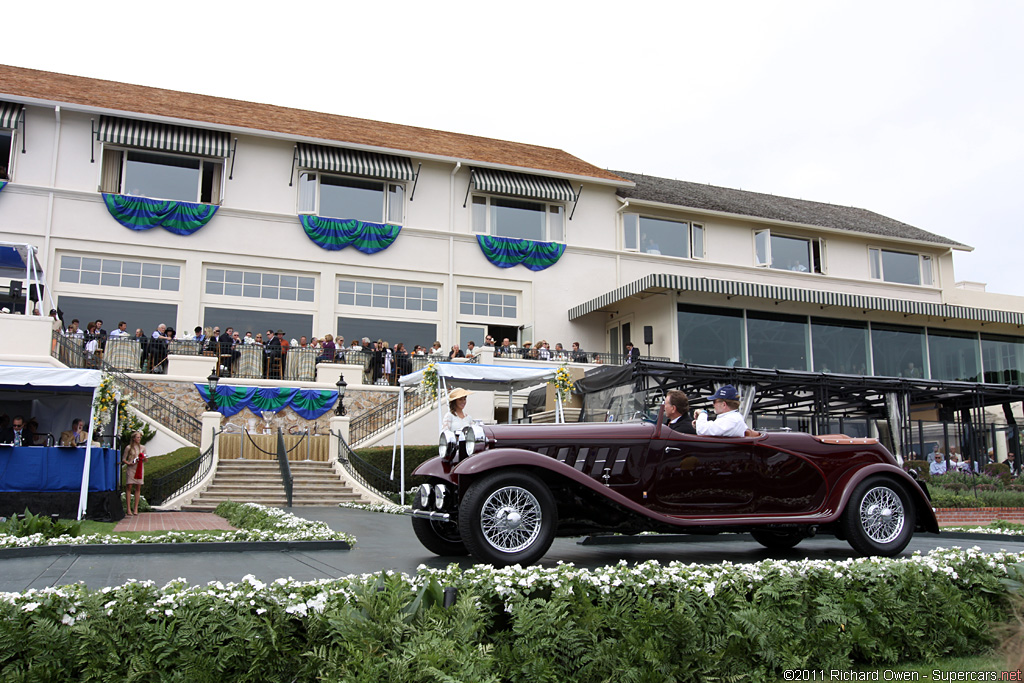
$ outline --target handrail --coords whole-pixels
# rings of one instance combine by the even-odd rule
[[[183,437],[192,444],[198,445],[201,440],[201,421],[160,396],[141,383],[94,355],[85,353],[84,349],[62,334],[54,332],[53,337],[56,341],[53,350],[53,356],[69,367],[99,369],[112,376],[123,393],[132,398],[138,410]]]
[[[359,444],[377,434],[381,433],[395,424],[397,420],[395,414],[398,403],[397,395],[383,402],[375,408],[352,419],[350,423],[350,437],[353,444]],[[406,393],[405,402],[405,408],[407,412],[415,411],[429,401],[425,392],[414,391]]]
[[[282,480],[286,494],[287,506],[292,508],[293,500],[293,478],[287,456],[288,451],[285,446],[282,429],[279,426],[278,431],[277,458],[279,463]]]
[[[332,431],[331,434],[337,437],[339,446],[338,457],[338,462],[342,465],[346,472],[363,486],[382,498],[389,498],[391,494],[398,492],[398,485],[391,477],[375,466],[358,456],[344,440],[341,433]]]
[[[154,505],[159,505],[196,487],[204,480],[212,467],[213,459],[213,445],[218,433],[215,429],[211,446],[196,459],[187,463],[152,482],[149,487],[149,504]],[[171,489],[187,475],[190,468],[195,468],[186,481],[175,489]]]

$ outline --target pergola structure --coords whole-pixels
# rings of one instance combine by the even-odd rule
[[[1011,407],[1013,403],[1024,401],[1024,386],[948,381],[700,365],[643,360],[617,367],[598,368],[576,384],[577,392],[583,394],[585,415],[594,408],[586,404],[588,394],[629,386],[648,405],[659,401],[667,391],[677,389],[685,392],[696,406],[721,385],[731,384],[737,387],[743,399],[741,410],[755,417],[773,415],[798,419],[812,434],[828,433],[849,419],[880,420],[887,424],[894,450],[903,454],[905,444],[913,444],[915,424],[920,431],[919,415],[925,413],[935,416],[931,421],[945,423],[959,421],[964,433],[965,453],[983,455],[984,433],[993,426],[985,408],[1001,405],[1015,452],[1020,452],[1019,433]]]

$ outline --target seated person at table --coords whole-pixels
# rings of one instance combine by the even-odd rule
[[[333,335],[327,333],[324,337],[324,341],[321,348],[323,352],[316,360],[318,362],[333,362],[335,359],[335,353],[336,349]]]
[[[664,410],[667,421],[667,425],[673,430],[689,434],[697,434],[692,421],[689,417],[689,404],[686,396],[682,391],[674,390],[667,392],[664,404]]]
[[[747,429],[743,416],[739,412],[739,396],[736,389],[731,385],[724,385],[709,397],[713,402],[713,407],[717,416],[714,421],[709,421],[705,410],[695,411],[695,427],[698,435],[740,437],[744,436]]]
[[[88,435],[85,430],[83,419],[77,418],[72,423],[72,427],[70,431],[65,431],[61,432],[58,444],[64,446],[84,446],[88,439]]]
[[[4,429],[0,436],[0,443],[7,444],[12,444],[15,446],[29,446],[33,445],[35,436],[30,427],[26,425],[24,417],[20,415],[14,415],[11,426]]]

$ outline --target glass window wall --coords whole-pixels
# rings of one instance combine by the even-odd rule
[[[802,316],[792,316],[755,312],[747,312],[748,364],[751,367],[804,371],[808,370],[808,345],[809,339],[807,318]]]
[[[744,323],[742,310],[706,307],[678,304],[678,331],[680,348],[679,357],[681,361],[687,363],[730,366],[744,366]]]
[[[884,325],[874,324],[871,330],[872,353],[874,364],[874,375],[898,377],[923,378],[925,365],[925,337],[923,328]]]
[[[869,368],[868,349],[868,328],[866,324],[826,319],[811,319],[811,333],[813,356],[813,371],[818,372],[826,372],[861,375],[866,374]]]
[[[938,331],[929,330],[928,338],[931,378],[941,380],[967,381],[974,382],[980,381],[979,364],[979,343],[977,334],[968,332]]]
[[[990,335],[981,335],[981,345],[985,383],[1010,384],[1021,385],[1024,367],[1024,339],[1006,336]]]

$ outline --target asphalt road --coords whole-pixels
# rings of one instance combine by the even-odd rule
[[[443,558],[425,551],[413,534],[409,517],[336,508],[300,508],[288,510],[299,516],[327,522],[332,528],[353,534],[359,540],[351,550],[166,553],[81,555],[54,555],[21,558],[0,556],[0,591],[14,592],[80,582],[92,588],[120,585],[131,579],[152,580],[161,585],[178,577],[201,585],[211,581],[232,582],[250,573],[266,582],[285,576],[302,581],[389,570],[414,574],[419,564],[442,568],[453,562],[463,566],[472,566],[470,558]],[[654,560],[666,562],[674,560],[697,563],[748,563],[770,558],[787,559],[844,559],[856,556],[848,544],[827,535],[806,540],[789,551],[768,551],[745,535],[711,537],[682,537],[677,543],[647,542],[605,545],[581,545],[578,539],[557,539],[540,564],[549,566],[560,561],[591,569],[625,561],[632,563]],[[1024,539],[967,539],[925,534],[916,536],[905,553],[926,552],[936,547],[980,547],[983,551],[1024,551]]]

